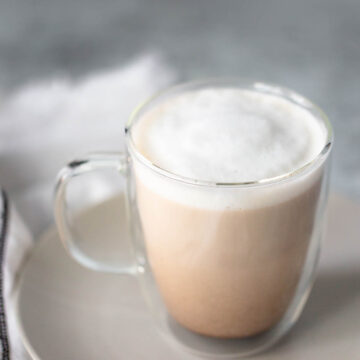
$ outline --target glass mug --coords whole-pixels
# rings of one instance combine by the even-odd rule
[[[305,98],[287,89],[262,83],[245,83],[240,81],[210,80],[179,85],[157,95],[135,110],[125,128],[126,152],[117,154],[99,154],[73,161],[60,171],[55,196],[55,216],[60,236],[65,247],[78,262],[91,269],[129,275],[137,277],[148,305],[162,333],[195,354],[221,359],[252,355],[267,348],[287,332],[299,317],[310,292],[319,255],[328,191],[328,172],[333,138],[331,125],[323,112]],[[309,111],[322,125],[327,136],[322,151],[308,164],[289,173],[257,181],[242,183],[218,183],[182,177],[156,165],[143,156],[134,143],[132,131],[134,126],[149,109],[177,94],[199,89],[226,86],[279,96]],[[96,260],[81,249],[69,226],[65,199],[67,185],[72,178],[94,171],[112,168],[125,177],[128,219],[131,227],[131,237],[135,266],[127,267]]]

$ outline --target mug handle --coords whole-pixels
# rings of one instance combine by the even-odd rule
[[[78,159],[72,161],[60,171],[58,177],[55,189],[54,208],[54,214],[60,238],[65,248],[73,258],[82,265],[96,271],[132,275],[136,272],[135,269],[128,266],[116,266],[110,265],[92,258],[87,255],[81,250],[77,244],[77,240],[73,235],[68,222],[67,214],[66,193],[68,185],[73,178],[79,176],[89,173],[96,170],[107,169],[111,169],[117,171],[127,179],[126,176],[128,165],[128,157],[123,153],[99,153],[93,154],[86,157]]]

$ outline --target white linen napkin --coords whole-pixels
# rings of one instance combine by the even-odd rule
[[[19,336],[12,298],[15,283],[25,256],[32,243],[32,238],[10,203],[14,203],[31,232],[36,237],[53,222],[52,195],[56,174],[63,165],[79,155],[95,150],[112,151],[123,150],[123,126],[136,105],[155,92],[169,85],[175,78],[174,73],[164,62],[159,55],[152,54],[143,56],[121,68],[93,75],[78,81],[63,78],[44,81],[36,84],[30,84],[5,97],[0,107],[0,184],[8,193],[2,192],[0,198],[0,266],[0,335],[2,360],[24,360],[26,355]]]
[[[7,98],[0,107],[0,182],[16,205],[25,222],[36,236],[52,222],[52,206],[51,202],[54,180],[59,169],[72,159],[86,153],[100,150],[109,151],[123,150],[123,131],[125,123],[136,106],[157,91],[169,85],[174,78],[174,74],[157,53],[141,57],[119,69],[96,74],[79,81],[73,81],[67,78],[46,80],[41,83],[25,86]]]

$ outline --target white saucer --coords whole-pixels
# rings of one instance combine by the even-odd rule
[[[136,278],[92,272],[75,263],[63,249],[55,229],[50,229],[37,243],[24,268],[18,288],[18,317],[25,346],[35,360],[140,360],[145,359],[166,360],[184,360],[197,358],[172,346],[156,331],[141,295]],[[315,359],[322,360],[355,359],[360,353],[360,206],[339,196],[332,196],[330,200],[328,234],[324,243],[318,279],[303,314],[294,329],[277,346],[255,359],[292,360]],[[78,216],[76,223],[80,233],[98,245],[118,246],[117,251],[121,251],[121,246],[128,246],[127,242],[118,240],[128,238],[119,223],[119,214],[123,213],[123,198],[118,196],[87,210]],[[123,257],[122,261],[131,261]]]

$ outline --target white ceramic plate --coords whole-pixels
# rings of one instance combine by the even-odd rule
[[[157,332],[147,311],[135,278],[92,272],[75,263],[63,249],[55,229],[50,229],[38,242],[24,268],[18,290],[18,316],[24,342],[29,353],[37,360],[140,360],[145,359],[166,360],[184,360],[197,358],[167,343]],[[312,359],[321,360],[358,359],[360,352],[360,206],[339,196],[331,196],[329,207],[329,225],[321,259],[319,275],[311,296],[300,320],[291,332],[277,346],[255,359],[297,360]],[[124,211],[122,197],[115,197],[80,214],[75,222],[79,233],[94,245],[91,251],[97,251],[97,246],[116,248],[117,252],[124,254],[128,246],[126,233],[121,215]],[[125,257],[121,261],[132,261]]]

